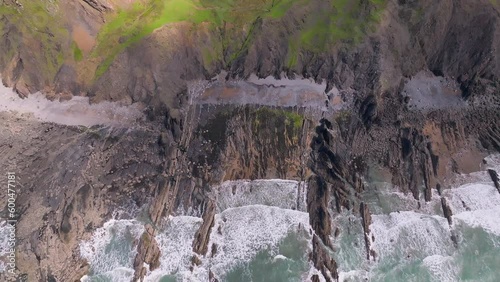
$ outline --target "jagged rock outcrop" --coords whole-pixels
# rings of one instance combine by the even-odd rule
[[[183,115],[177,118],[170,116],[170,112],[166,110],[163,124],[164,130],[159,137],[158,144],[163,148],[161,155],[165,161],[162,175],[168,176],[167,181],[160,183],[153,192],[152,202],[148,211],[151,221],[140,241],[139,246],[145,248],[137,254],[134,264],[135,268],[135,280],[140,281],[146,272],[145,263],[149,265],[151,271],[156,264],[157,247],[154,237],[159,228],[165,224],[166,216],[181,207],[199,210],[203,217],[203,223],[196,233],[193,243],[193,251],[201,256],[208,255],[208,244],[216,210],[215,202],[209,198],[210,187],[226,180],[270,178],[301,179],[307,175],[303,168],[301,155],[308,151],[307,145],[309,141],[307,126],[310,122],[306,120],[310,117],[304,113],[293,113],[298,109],[274,108],[264,109],[253,106],[211,105],[188,105]],[[193,264],[197,264],[201,261],[196,255],[192,260]],[[276,134],[277,130],[286,134]]]
[[[492,169],[488,169],[488,172],[494,184],[494,185],[500,194],[500,185],[498,173],[494,170]]]
[[[90,128],[43,123],[25,117],[13,116],[9,113],[0,113],[2,132],[0,139],[0,164],[4,167],[8,167],[17,174],[18,188],[17,209],[20,215],[17,227],[17,264],[19,275],[24,276],[30,281],[77,281],[89,271],[89,264],[80,257],[78,244],[83,240],[89,239],[93,231],[109,219],[119,210],[135,210],[147,203],[150,193],[162,179],[160,167],[159,148],[156,142],[155,130],[151,128],[138,129],[95,127]],[[127,213],[123,213],[117,217],[127,218]]]
[[[308,185],[307,200],[307,206],[310,219],[310,224],[317,235],[322,240],[323,244],[330,248],[333,246],[329,237],[332,231],[331,220],[331,215],[329,211],[330,190],[325,181],[316,176],[312,176],[309,181]]]
[[[156,269],[160,266],[159,258],[161,254],[161,250],[160,250],[155,238],[155,235],[157,235],[157,231],[155,226],[149,224],[145,226],[145,230],[140,239],[137,248],[138,252],[134,260],[133,266],[134,270],[134,276],[133,281],[141,281],[146,274],[148,270],[152,271]],[[144,265],[147,264],[147,267]]]
[[[444,216],[447,220],[450,226],[452,223],[452,218],[453,214],[451,209],[447,203],[446,199],[443,196],[441,199],[442,208]]]
[[[370,226],[372,222],[372,220],[368,205],[363,202],[361,202],[360,207],[360,213],[362,221],[362,225],[364,233],[365,246],[366,250],[366,256],[369,261],[372,257],[374,260],[376,255],[375,252],[371,249],[370,232]]]
[[[321,239],[314,235],[312,241],[313,249],[310,255],[310,259],[316,268],[320,271],[327,282],[338,281],[339,276],[338,275],[338,267],[336,262],[331,256],[327,248],[323,243]],[[318,276],[313,276],[312,281],[320,281]]]
[[[106,5],[106,1],[88,0],[82,0],[82,1],[90,6],[94,9],[100,12],[105,12],[110,9],[110,7]]]
[[[193,243],[193,252],[203,256],[207,254],[208,249],[208,245],[212,228],[214,225],[214,220],[216,212],[216,206],[213,201],[209,201],[203,215],[203,222],[201,227],[197,231],[194,238]]]
[[[106,100],[145,103],[150,120],[143,129],[82,128],[33,123],[22,119],[5,126],[0,142],[1,164],[16,163],[25,189],[18,200],[23,215],[19,225],[19,271],[31,280],[77,281],[90,267],[79,257],[77,244],[110,217],[115,208],[128,204],[136,208],[149,204],[147,211],[150,220],[138,245],[139,251],[134,261],[135,279],[140,280],[146,272],[145,262],[152,269],[158,267],[159,249],[154,238],[166,217],[182,206],[204,212],[204,221],[193,244],[194,251],[205,256],[215,209],[208,195],[211,186],[230,179],[282,178],[308,181],[307,208],[314,231],[311,261],[328,280],[338,279],[337,266],[331,255],[332,217],[347,208],[362,217],[368,260],[371,255],[369,241],[370,214],[361,194],[369,188],[366,180],[370,169],[375,165],[388,172],[385,180],[420,201],[431,201],[433,189],[448,189],[448,175],[477,171],[479,162],[486,154],[500,150],[500,127],[498,123],[500,59],[499,38],[499,8],[487,0],[451,0],[389,1],[375,29],[358,40],[339,40],[320,50],[296,49],[293,43],[302,37],[299,31],[307,28],[307,15],[330,9],[324,1],[314,0],[303,9],[291,9],[280,18],[259,18],[244,28],[180,22],[165,25],[114,55],[100,77],[95,72],[104,63],[91,54],[99,41],[84,47],[81,42],[94,42],[107,14],[113,9],[105,0],[60,1],[56,9],[44,5],[41,19],[51,18],[34,28],[11,14],[0,14],[0,67],[3,83],[13,87],[22,97],[43,89],[53,97],[57,94],[89,95],[94,102]],[[337,87],[344,107],[340,110],[272,107],[196,104],[190,102],[188,82],[197,79],[209,79],[223,70],[227,71],[227,78],[245,78],[254,73],[260,77],[301,76],[327,81],[327,92]],[[451,210],[442,197],[442,211],[451,225]],[[15,0],[1,2],[29,12],[26,0],[24,9]],[[207,55],[206,47],[216,46],[220,56]],[[371,7],[363,1],[359,14],[367,14]],[[498,190],[498,176],[490,171],[490,175]],[[28,127],[28,133],[20,133],[16,126]],[[80,61],[78,49],[88,57]]]

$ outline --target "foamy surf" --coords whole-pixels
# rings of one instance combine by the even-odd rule
[[[431,216],[410,211],[405,211],[398,213],[392,213],[388,215],[376,215],[372,217],[373,222],[370,228],[375,239],[372,243],[372,247],[376,252],[378,261],[411,259],[413,257],[422,257],[438,254],[446,254],[452,251],[449,237],[450,239],[448,224],[445,218],[437,216]]]
[[[423,259],[423,266],[428,269],[432,277],[439,281],[454,281],[458,280],[457,274],[458,270],[456,265],[452,256],[433,255],[427,257]]]
[[[252,181],[248,180],[227,181],[213,188],[210,196],[215,199],[217,204],[218,210],[220,212],[233,207],[240,207],[258,204],[277,207],[284,209],[289,209],[305,211],[306,205],[306,195],[307,187],[306,183],[292,180],[270,179],[272,180],[256,180]]]
[[[334,220],[334,224],[345,231],[333,241],[337,250],[335,255],[340,267],[340,281],[441,281],[495,281],[500,275],[500,227],[500,196],[485,169],[489,168],[498,170],[500,162],[500,154],[486,157],[484,170],[465,175],[457,175],[457,186],[444,190],[442,194],[453,212],[451,227],[440,210],[436,209],[439,205],[440,197],[435,193],[432,201],[428,203],[421,202],[418,208],[418,202],[409,195],[392,191],[390,184],[377,184],[379,190],[375,193],[365,195],[365,201],[369,202],[371,210],[376,212],[372,217],[370,239],[371,247],[376,253],[375,259],[369,262],[366,259],[366,252],[358,218],[348,213],[341,214]]]
[[[366,258],[363,231],[360,218],[347,210],[333,217],[333,225],[341,230],[339,237],[331,236],[334,247],[333,254],[339,266],[340,281],[462,281],[495,281],[495,277],[500,277],[500,229],[500,195],[485,171],[459,176],[461,184],[442,192],[451,208],[453,225],[449,225],[440,208],[440,198],[436,190],[432,201],[427,203],[413,199],[412,195],[397,192],[389,185],[378,183],[379,189],[376,194],[363,196],[373,213],[369,237],[371,248],[377,255],[368,262]],[[211,189],[211,196],[217,203],[218,210],[210,236],[207,255],[199,256],[201,263],[197,266],[190,263],[193,256],[192,243],[195,232],[202,222],[202,218],[180,215],[170,217],[167,227],[156,238],[162,251],[159,268],[147,273],[145,281],[208,281],[210,271],[220,281],[310,281],[311,275],[318,274],[320,281],[324,281],[324,277],[308,261],[307,255],[311,250],[311,227],[303,202],[305,195],[298,182],[286,180],[261,180],[251,181],[241,180],[225,182]],[[117,281],[129,274],[130,262],[114,264],[112,269],[100,267],[98,262],[107,255],[95,251],[91,257],[96,255],[103,257],[91,261],[92,268],[114,278],[106,281]],[[489,156],[486,165],[496,168],[500,159],[496,156]],[[111,240],[96,240],[94,244],[100,248],[109,248]],[[109,238],[100,234],[99,238]],[[108,242],[107,246],[98,242]],[[93,266],[95,260],[97,267]]]
[[[155,238],[161,251],[160,262],[160,268],[153,271],[149,271],[146,276],[144,281],[159,281],[162,277],[173,274],[186,275],[186,272],[189,272],[190,261],[194,253],[192,249],[192,243],[196,232],[203,220],[201,218],[188,216],[176,216],[170,218],[166,226]]]
[[[260,205],[254,205],[237,208],[231,208],[217,215],[209,244],[209,250],[215,243],[217,247],[217,254],[206,263],[209,264],[216,275],[221,276],[228,269],[232,269],[238,264],[251,260],[260,250],[269,250],[273,256],[279,255],[276,250],[277,244],[291,232],[302,232],[309,233],[309,221],[308,214],[304,212],[295,211]]]
[[[144,226],[139,221],[133,220],[119,220],[111,219],[100,228],[95,231],[91,239],[80,244],[80,255],[88,261],[91,266],[91,270],[90,275],[82,278],[82,282],[100,281],[104,280],[113,282],[130,281],[133,277],[133,260],[137,252],[136,248],[138,241],[144,230]]]
[[[195,234],[202,222],[202,218],[182,215],[170,216],[166,225],[155,238],[161,251],[160,268],[147,272],[144,281],[208,281],[209,270],[221,281],[234,281],[235,277],[247,275],[251,281],[263,273],[269,276],[278,275],[274,281],[303,281],[317,272],[308,261],[307,255],[311,250],[311,230],[308,213],[295,209],[304,207],[306,203],[296,204],[305,198],[299,186],[304,184],[296,181],[276,179],[275,180],[235,181],[228,181],[212,189],[213,195],[217,200],[219,211],[215,216],[215,223],[211,231],[208,252],[205,256],[200,256],[201,264],[193,267],[191,260],[195,254],[192,249],[192,244]],[[91,266],[91,272],[83,281],[125,281],[133,276],[132,266],[133,258],[136,254],[135,245],[129,243],[127,251],[117,246],[116,242],[128,239],[132,242],[140,237],[139,231],[144,229],[140,222],[133,220],[122,221],[112,219],[96,231],[92,239],[82,243],[80,249],[82,256],[88,260]],[[136,230],[130,236],[123,236],[127,228]],[[105,261],[113,261],[105,265]]]
[[[487,232],[500,237],[500,207],[497,207],[493,209],[486,209],[468,212],[464,212],[453,216],[453,219],[460,221],[469,226],[473,228],[482,228]]]
[[[0,273],[4,273],[7,269],[7,265],[8,261],[7,255],[8,255],[10,250],[9,241],[10,235],[12,231],[11,230],[10,224],[8,224],[6,220],[1,220],[0,223]]]
[[[254,205],[228,209],[216,215],[215,224],[212,230],[207,255],[201,258],[201,264],[190,271],[191,259],[194,254],[191,247],[194,235],[201,222],[200,218],[180,216],[172,217],[168,227],[156,238],[163,252],[160,258],[160,268],[151,272],[146,276],[145,281],[158,281],[163,278],[172,276],[179,281],[208,281],[208,272],[212,271],[221,281],[225,281],[227,275],[255,259],[268,260],[269,263],[279,264],[284,261],[296,262],[297,258],[280,248],[280,244],[292,233],[302,236],[298,241],[302,242],[304,248],[310,250],[309,226],[307,213],[260,205]],[[268,258],[263,256],[263,252],[268,252]],[[304,256],[302,261],[306,264],[307,260]],[[303,249],[303,255],[308,252]],[[305,268],[303,275],[307,275]]]

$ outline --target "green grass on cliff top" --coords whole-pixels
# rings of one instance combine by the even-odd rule
[[[246,30],[247,36],[243,40],[231,38],[235,35],[229,34],[214,46],[201,46],[210,50],[202,50],[204,58],[208,63],[221,59],[222,49],[219,45],[230,46],[229,63],[245,51],[251,43],[254,24],[258,18],[280,19],[294,5],[298,3],[307,4],[309,8],[320,3],[324,4],[319,8],[308,10],[309,15],[304,19],[305,23],[290,40],[288,66],[293,66],[297,62],[300,50],[309,50],[316,53],[325,51],[331,44],[341,40],[359,41],[379,18],[388,0],[330,0],[322,2],[322,0],[137,0],[128,8],[119,10],[109,15],[97,38],[97,44],[92,53],[92,57],[100,59],[101,63],[94,74],[96,78],[100,77],[109,67],[117,54],[150,34],[156,29],[168,23],[187,21],[195,24],[205,22],[214,27],[220,27],[227,23],[235,30]],[[35,56],[41,71],[47,74],[47,80],[54,76],[65,58],[72,57],[76,62],[84,59],[81,50],[75,47],[63,22],[61,12],[58,8],[58,0],[47,1],[37,0],[17,0],[22,4],[22,8],[11,5],[0,5],[0,18],[4,17],[23,33],[36,40],[27,44],[37,43]],[[302,9],[306,6],[296,5],[294,9]],[[0,31],[3,30],[3,21],[0,21]],[[8,53],[15,53],[13,47]]]
[[[58,6],[58,0],[47,1],[33,0],[16,0],[21,5],[0,5],[0,19],[4,18],[0,23],[0,32],[4,32],[4,21],[13,24],[18,31],[22,33],[23,38],[10,38],[14,49],[21,44],[28,44],[32,49],[31,58],[37,61],[33,65],[38,68],[45,78],[47,83],[51,81],[64,61],[64,58],[70,55],[64,47],[70,37],[69,33],[61,22],[61,15]],[[1,54],[8,60],[17,50],[1,50],[5,53]]]
[[[98,45],[94,52],[94,57],[105,57],[104,61],[96,71],[96,77],[100,77],[108,68],[116,55],[132,44],[151,34],[154,30],[166,24],[185,21],[196,23],[207,22],[219,27],[225,23],[231,23],[242,26],[253,22],[258,17],[280,18],[296,0],[148,0],[140,2],[135,2],[130,8],[120,10],[115,14],[111,16],[101,30],[98,37]]]
[[[315,17],[310,17],[307,26],[299,34],[298,38],[293,38],[290,42],[290,50],[287,65],[291,68],[297,63],[299,50],[304,49],[317,53],[327,51],[328,46],[333,46],[336,42],[345,41],[355,44],[359,43],[364,36],[380,21],[381,15],[386,6],[386,0],[335,0],[330,2],[330,6],[325,6],[323,10],[317,12]]]
[[[373,22],[378,22],[388,0],[331,0],[327,1],[301,0],[144,0],[134,3],[129,9],[123,9],[110,16],[98,36],[98,47],[93,51],[94,57],[105,58],[96,71],[96,78],[100,77],[110,66],[115,56],[126,48],[152,33],[156,29],[168,23],[187,21],[194,23],[209,23],[213,26],[219,27],[226,23],[252,31],[252,24],[259,18],[268,18],[279,19],[295,4],[299,2],[305,4],[314,2],[312,6],[322,3],[319,7],[312,9],[306,19],[303,29],[290,39],[288,66],[292,67],[296,64],[300,50],[307,50],[317,53],[327,51],[327,47],[339,41],[359,42],[373,26]],[[248,37],[229,57],[229,63],[240,55],[249,44],[252,37]],[[204,56],[208,62],[215,60],[213,52],[204,51]],[[235,43],[230,41],[222,44],[230,45]]]
[[[364,0],[337,0],[332,2],[332,10],[327,13],[318,14],[313,25],[301,34],[301,42],[309,45],[314,49],[323,49],[327,43],[343,40],[347,40],[351,39],[355,41],[359,41],[369,27],[369,24],[379,20],[381,12],[385,6],[385,0],[369,0],[373,7],[368,15],[363,15],[364,9],[362,7]]]

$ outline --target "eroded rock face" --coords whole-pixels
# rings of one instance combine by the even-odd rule
[[[193,242],[193,251],[197,254],[206,255],[208,251],[208,245],[210,237],[212,227],[214,226],[214,222],[216,211],[216,206],[213,201],[209,201],[205,210],[203,214],[203,223],[196,233]],[[216,251],[216,245],[213,245],[212,253],[212,257]],[[198,259],[195,256],[194,260]]]
[[[369,234],[370,216],[369,208],[362,200],[368,173],[374,163],[388,171],[387,181],[397,184],[401,190],[412,193],[416,199],[425,201],[437,196],[429,193],[430,188],[447,189],[446,178],[452,173],[474,170],[469,157],[481,159],[483,155],[494,150],[496,142],[490,133],[498,130],[498,124],[492,121],[498,112],[495,107],[474,108],[468,106],[458,113],[449,108],[436,111],[409,110],[404,103],[397,104],[400,94],[396,92],[377,103],[376,120],[363,120],[366,107],[365,99],[359,98],[343,111],[321,112],[296,108],[265,107],[230,105],[187,104],[180,118],[174,118],[166,108],[162,117],[154,116],[143,125],[129,128],[75,127],[39,123],[26,118],[15,120],[8,114],[3,114],[6,135],[2,135],[3,162],[16,164],[23,186],[28,188],[21,193],[18,202],[23,213],[19,226],[20,241],[19,272],[35,279],[79,279],[89,269],[78,253],[78,244],[111,217],[113,211],[125,206],[134,209],[147,206],[148,224],[138,244],[138,252],[134,263],[136,280],[140,280],[146,272],[145,263],[152,269],[158,267],[160,251],[154,237],[169,215],[180,207],[198,210],[205,219],[193,241],[193,249],[201,256],[211,255],[207,244],[215,210],[209,197],[210,187],[227,180],[242,179],[278,178],[308,181],[307,206],[315,242],[311,260],[320,272],[335,280],[337,263],[332,258],[331,234],[336,229],[331,220],[338,212],[348,209],[362,217],[365,233]],[[82,271],[69,273],[61,266],[69,264]],[[369,245],[370,238],[365,238],[367,257],[374,257]],[[62,252],[67,254],[52,260],[52,251]],[[447,204],[443,203],[443,212],[450,219]],[[200,260],[195,256],[193,264]]]
[[[211,28],[205,24],[175,23],[166,25],[156,30],[149,36],[119,54],[104,75],[95,78],[93,74],[98,65],[91,60],[82,65],[77,62],[54,65],[53,70],[47,71],[46,65],[57,58],[42,58],[33,52],[32,46],[37,45],[37,39],[21,30],[6,19],[3,27],[4,35],[0,41],[1,49],[12,55],[0,57],[0,67],[4,83],[14,87],[23,95],[48,88],[57,91],[72,91],[74,95],[91,95],[95,101],[123,99],[146,102],[158,109],[165,103],[173,110],[183,107],[178,104],[177,95],[187,89],[186,80],[211,78],[225,69],[229,77],[247,78],[251,75],[281,77],[284,73],[291,77],[296,74],[328,82],[328,90],[335,86],[344,90],[351,89],[366,96],[376,90],[393,92],[400,84],[401,79],[412,77],[424,69],[438,76],[444,76],[459,84],[461,93],[465,98],[473,100],[484,93],[496,93],[499,73],[498,28],[498,8],[489,0],[455,2],[450,0],[437,2],[428,0],[389,2],[377,27],[355,46],[344,42],[338,42],[321,51],[300,50],[295,64],[290,65],[290,58],[293,54],[290,43],[306,26],[305,21],[309,13],[325,8],[325,2],[313,0],[304,8],[293,8],[278,19],[267,18],[256,20],[251,29],[238,31],[227,27]],[[63,11],[60,26],[64,23],[72,27],[66,31],[71,35],[82,30],[94,41],[107,13],[127,5],[127,1],[73,0],[58,4],[57,9]],[[220,56],[207,60],[205,46],[215,49],[226,32],[234,37],[234,46],[223,45]],[[366,105],[366,118],[375,119],[375,103],[371,102]],[[361,5],[360,15],[366,14],[371,9],[370,5]],[[68,79],[67,75],[72,68],[79,78]],[[251,39],[246,45],[240,46],[249,35]],[[31,62],[20,70],[20,62]],[[498,99],[495,94],[488,99]],[[38,44],[40,48],[50,47]],[[72,46],[59,46],[68,49]]]
[[[406,88],[403,84],[398,92],[382,94],[384,99],[358,97],[350,111],[333,114],[322,119],[317,127],[311,146],[310,168],[316,175],[313,180],[329,188],[320,190],[311,184],[309,193],[316,191],[317,196],[330,195],[331,201],[328,211],[335,217],[335,211],[351,210],[361,216],[365,235],[366,250],[368,259],[377,255],[370,250],[369,226],[371,217],[368,206],[363,201],[362,193],[367,189],[365,184],[369,181],[369,171],[375,166],[386,173],[383,180],[396,185],[400,191],[412,194],[417,201],[428,201],[440,195],[433,195],[431,191],[436,188],[438,192],[451,186],[449,180],[454,173],[467,173],[480,170],[480,162],[488,153],[496,152],[496,134],[499,125],[493,122],[498,114],[498,109],[490,106],[476,108],[468,105],[458,111],[451,106],[437,109],[411,109],[402,97]],[[320,197],[309,203],[312,226],[328,226],[327,222],[321,225],[324,212],[324,200]],[[328,237],[335,228],[315,228],[318,238],[324,239],[323,245],[328,245]],[[451,225],[451,211],[444,198],[442,198],[443,212]],[[369,107],[376,107],[376,117],[367,113]],[[372,106],[366,106],[372,103],[377,103]]]
[[[475,171],[479,162],[486,154],[500,150],[500,128],[498,123],[500,62],[498,10],[487,1],[390,1],[378,29],[355,46],[340,44],[317,54],[303,51],[295,67],[286,66],[288,43],[295,30],[301,27],[305,11],[293,10],[277,21],[266,19],[256,22],[255,37],[246,51],[230,63],[214,62],[210,67],[203,64],[203,52],[199,48],[219,38],[207,26],[177,23],[161,27],[148,37],[119,54],[104,75],[88,85],[76,78],[82,74],[75,64],[62,64],[49,78],[33,46],[40,46],[15,25],[1,18],[2,35],[0,49],[15,52],[9,57],[0,56],[3,83],[12,86],[22,96],[47,88],[54,91],[89,95],[94,102],[123,100],[146,103],[150,120],[143,127],[125,128],[82,128],[39,123],[1,113],[0,165],[17,169],[23,190],[18,200],[22,215],[18,227],[20,239],[18,267],[20,273],[35,281],[75,281],[85,274],[89,267],[78,255],[78,243],[109,218],[117,208],[125,206],[135,209],[146,205],[150,222],[138,245],[138,253],[134,263],[136,281],[145,276],[145,262],[153,269],[158,266],[159,249],[153,238],[166,217],[179,207],[192,208],[203,214],[204,222],[194,238],[193,249],[201,256],[207,255],[209,236],[215,210],[208,196],[211,186],[235,179],[281,178],[308,181],[307,199],[311,225],[315,231],[311,261],[329,281],[337,279],[337,264],[331,256],[332,217],[343,210],[351,210],[362,217],[365,234],[369,234],[370,212],[361,195],[365,190],[369,171],[375,165],[387,172],[386,180],[419,200],[429,201],[433,198],[432,189],[447,189],[447,176],[453,173]],[[224,69],[228,72],[226,77],[301,75],[327,81],[326,93],[337,87],[345,107],[333,110],[328,104],[312,108],[273,106],[266,100],[266,107],[227,103],[222,105],[209,99],[199,104],[190,102],[188,84],[193,79],[210,79]],[[69,1],[62,7],[86,26],[89,36],[95,36],[107,10],[113,9],[107,1]],[[209,96],[231,98],[232,93],[225,88],[214,87],[220,94]],[[443,197],[442,209],[451,225],[451,211]],[[370,238],[365,238],[368,259],[374,255],[370,253]],[[498,189],[498,176],[489,172]]]
[[[313,250],[310,255],[310,259],[318,270],[321,272],[326,281],[330,282],[333,281],[338,281],[338,272],[337,268],[338,268],[337,264],[334,259],[332,259],[327,250],[321,241],[317,236],[314,236],[312,242],[313,246]],[[315,279],[313,275],[312,281],[320,281],[318,276]]]
[[[500,185],[498,173],[496,171],[492,169],[488,169],[488,172],[496,188],[499,192],[500,194]]]
[[[215,203],[209,197],[210,188],[226,180],[276,178],[304,180],[308,173],[305,164],[307,160],[302,156],[307,155],[312,114],[305,114],[301,109],[271,108],[260,108],[253,105],[242,106],[226,105],[195,105],[188,106],[184,118],[178,120],[167,115],[165,122],[166,130],[162,135],[159,143],[163,146],[165,159],[171,162],[165,166],[168,181],[160,184],[158,192],[154,194],[149,212],[153,225],[160,226],[165,223],[165,217],[181,206],[198,210],[202,215],[204,221],[193,239],[193,251],[200,256],[210,255],[208,244],[216,210]],[[136,279],[141,280],[144,275],[143,262],[150,263],[144,254],[139,254],[136,258]],[[192,264],[198,264],[200,260],[196,255],[192,260]],[[149,239],[147,235],[141,238],[141,242]]]
[[[164,181],[161,172],[161,160],[154,130],[143,130],[123,128],[81,127],[42,123],[33,119],[0,112],[2,132],[0,139],[1,165],[9,168],[18,175],[19,194],[16,202],[20,217],[17,227],[18,245],[17,266],[21,274],[27,275],[28,280],[47,281],[53,278],[59,281],[77,281],[88,271],[88,264],[80,258],[78,243],[88,238],[94,230],[108,220],[117,209],[132,211],[145,204],[158,182]]]
[[[369,210],[368,205],[363,202],[361,202],[359,211],[362,219],[362,225],[364,233],[365,245],[367,255],[367,259],[370,260],[371,258],[375,259],[375,253],[370,247],[371,242],[369,237],[370,231],[370,226],[372,222],[371,215]]]

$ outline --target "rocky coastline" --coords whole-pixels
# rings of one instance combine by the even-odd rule
[[[451,226],[451,211],[441,191],[451,188],[454,174],[478,171],[485,156],[500,152],[500,38],[500,9],[488,0],[440,1],[416,1],[388,1],[381,22],[359,42],[340,42],[321,52],[302,50],[295,66],[287,66],[288,39],[299,29],[306,13],[321,6],[321,1],[312,1],[304,11],[291,9],[280,19],[259,19],[254,23],[253,40],[229,63],[230,46],[222,58],[207,65],[199,47],[216,41],[218,31],[184,22],[165,25],[117,55],[103,75],[93,81],[85,78],[85,62],[65,62],[52,75],[43,70],[47,62],[37,57],[30,43],[34,40],[6,16],[0,17],[0,71],[3,83],[25,98],[40,90],[48,99],[65,100],[74,95],[89,97],[93,103],[109,101],[143,105],[145,120],[119,126],[74,126],[38,121],[27,115],[0,112],[0,166],[17,169],[22,189],[17,200],[19,211],[18,276],[29,281],[77,281],[89,272],[89,265],[79,254],[78,244],[119,210],[144,210],[149,223],[137,244],[138,252],[134,261],[134,281],[141,281],[147,271],[159,267],[160,248],[154,238],[159,229],[177,209],[197,210],[204,220],[193,239],[193,265],[199,264],[199,258],[217,252],[208,246],[217,204],[210,198],[211,188],[225,181],[247,179],[289,179],[307,183],[306,199],[309,222],[314,232],[310,260],[327,281],[338,281],[337,262],[331,257],[333,233],[340,232],[331,220],[344,209],[362,218],[367,260],[374,260],[377,255],[370,247],[371,206],[363,200],[374,174],[416,200],[426,202],[441,197],[442,211]],[[95,37],[111,11],[118,9],[113,0],[72,0],[58,6],[69,19],[73,14],[80,24],[85,23],[89,36]],[[296,87],[257,83],[258,78],[311,79]],[[489,169],[490,178],[500,193],[498,171]],[[2,5],[16,6],[15,1],[3,0]],[[319,91],[313,83],[324,83]],[[316,274],[311,281],[323,281]],[[118,217],[128,218],[133,215],[124,213]],[[244,99],[251,92],[254,100]],[[281,98],[274,105],[271,97]]]

